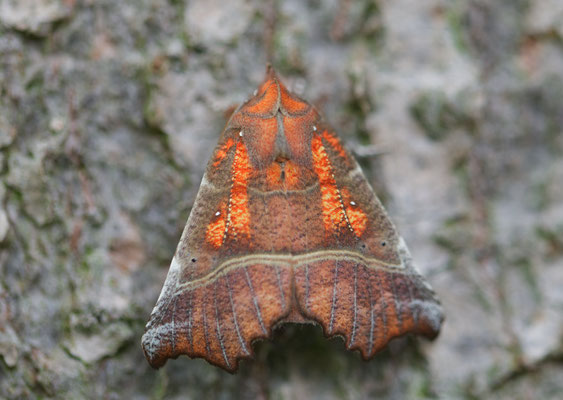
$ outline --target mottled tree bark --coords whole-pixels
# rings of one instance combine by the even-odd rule
[[[563,22],[563,7],[560,0],[300,1],[191,0],[187,1],[0,0],[0,398],[473,398],[555,398],[563,389],[563,296]],[[156,372],[146,363],[139,343],[144,326],[157,297],[207,163],[231,106],[245,100],[260,81],[269,58],[293,90],[314,102],[354,152],[410,248],[415,261],[441,297],[447,316],[442,335],[433,343],[411,338],[399,339],[368,364],[345,349],[341,340],[326,341],[318,327],[287,326],[277,332],[275,341],[256,343],[257,360],[242,363],[239,374],[233,376],[201,361],[180,357]]]

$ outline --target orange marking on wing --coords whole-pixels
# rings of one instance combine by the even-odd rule
[[[328,131],[324,131],[322,135],[323,137],[331,146],[338,154],[341,157],[347,160],[348,158],[346,151],[341,144],[338,138],[332,133]]]
[[[235,154],[231,170],[232,184],[229,197],[228,204],[223,203],[217,212],[215,220],[208,225],[206,233],[206,241],[216,248],[222,247],[230,228],[232,229],[236,239],[238,234],[249,236],[250,232],[249,224],[250,222],[250,216],[248,208],[248,202],[247,185],[252,169],[246,148],[241,141],[236,144]],[[220,151],[228,145],[228,149],[233,146],[228,142]]]
[[[248,113],[257,114],[263,115],[272,113],[278,101],[278,87],[275,81],[271,80],[264,84],[264,92],[258,94],[258,97],[255,103],[252,102],[244,108],[244,111]]]
[[[252,123],[254,132],[259,132],[259,135],[255,135],[256,139],[252,141],[252,147],[259,160],[265,160],[271,157],[272,153],[275,148],[275,142],[278,129],[278,124],[276,118],[256,118]]]
[[[235,143],[233,139],[229,138],[224,145],[220,147],[217,151],[215,156],[215,160],[213,164],[214,167],[217,167],[226,157],[230,149]]]
[[[345,211],[347,215],[350,225],[353,229],[357,237],[360,237],[366,229],[368,219],[367,216],[359,206],[358,204],[354,202],[351,198],[350,192],[346,189],[342,189],[341,191],[345,207]]]
[[[286,87],[280,82],[281,96],[281,102],[285,110],[292,114],[301,113],[305,112],[311,107],[308,103],[296,98],[290,94]]]
[[[333,174],[331,164],[323,144],[320,136],[314,136],[312,140],[312,151],[314,168],[319,180],[321,193],[323,220],[326,231],[329,232],[336,230],[347,223],[342,201]]]
[[[210,223],[207,228],[206,235],[206,241],[214,247],[219,248],[223,243],[226,231],[226,219],[227,215],[226,210],[226,203],[224,202],[220,207],[219,212],[218,210],[219,215],[214,215],[216,216],[215,220]]]
[[[266,178],[268,186],[271,190],[278,188],[281,184],[281,173],[282,169],[281,164],[276,162],[272,162],[268,167],[266,171]]]
[[[266,170],[266,178],[268,186],[270,190],[281,190],[279,189],[291,190],[295,189],[299,186],[300,176],[300,170],[298,165],[291,161],[289,160],[282,163],[274,162],[269,165]]]
[[[300,179],[301,173],[300,175],[300,170],[298,165],[291,161],[287,161],[285,164],[285,187],[288,189],[294,189],[298,187]]]
[[[292,153],[297,159],[304,159],[308,157],[311,150],[307,143],[310,143],[312,132],[312,116],[308,115],[295,117],[287,116],[283,116],[283,124],[284,132],[287,142]]]
[[[250,215],[248,207],[248,195],[247,190],[248,180],[251,174],[252,170],[246,147],[242,142],[238,142],[236,146],[235,157],[232,167],[232,185],[231,189],[228,216],[229,226],[227,228],[232,227],[235,235],[242,234],[250,237]]]

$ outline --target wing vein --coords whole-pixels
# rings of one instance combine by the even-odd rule
[[[286,306],[285,300],[285,296],[281,283],[281,278],[280,273],[279,266],[274,266],[276,272],[277,284],[280,291],[282,307],[284,310]]]
[[[372,294],[371,282],[368,282],[368,293],[370,305],[370,328],[369,345],[367,355],[370,356],[372,352],[373,348],[374,340],[374,306]],[[369,279],[369,274],[368,277]]]
[[[229,369],[231,366],[227,356],[221,331],[221,326],[219,317],[219,313],[217,303],[217,282],[216,280],[214,287],[214,297],[215,315],[217,332],[217,336],[225,363],[226,363]]]
[[[188,339],[190,346],[193,352],[194,346],[193,347],[192,327],[192,301],[193,293],[191,292],[189,293],[188,312]]]
[[[248,283],[251,293],[252,300],[254,304],[259,322],[259,323],[264,334],[267,334],[267,331],[264,325],[261,313],[254,290],[248,271],[246,267],[244,267],[247,283]]]
[[[400,301],[397,300],[398,297],[393,275],[389,278],[391,290],[393,296],[393,300],[395,305],[395,313],[397,320],[397,325],[398,325],[401,330],[402,328],[403,322],[402,318],[401,311],[402,306]]]
[[[389,327],[388,327],[386,310],[387,306],[384,295],[382,286],[379,277],[375,276],[378,286],[380,294],[381,304],[381,312],[383,327],[383,333],[386,338],[387,336]]]
[[[337,292],[338,274],[339,262],[338,264],[338,260],[335,264],[334,273],[334,279],[332,295],[331,312],[329,327],[329,334],[332,334],[335,315],[336,301]]]
[[[206,309],[205,305],[206,303],[205,300],[202,304],[203,324],[204,332],[204,336],[206,351],[206,359],[210,359],[210,355],[211,351],[210,350],[210,346],[207,329],[207,324]]]
[[[225,275],[227,288],[229,296],[234,323],[237,336],[241,345],[241,347],[244,353],[248,355],[249,353],[247,349],[244,341],[240,332],[240,329],[238,324],[237,315],[233,299],[232,292],[229,281],[228,275],[229,274]]]
[[[352,331],[349,348],[353,345],[355,338],[357,326],[357,272],[358,264],[354,264],[354,281],[353,302],[354,312],[352,328]]]
[[[174,301],[174,303],[172,315],[172,353],[175,353],[176,347],[176,332],[175,321],[176,307],[178,296],[175,296]]]
[[[307,311],[309,312],[309,299],[310,291],[309,272],[309,264],[305,265],[305,306]]]

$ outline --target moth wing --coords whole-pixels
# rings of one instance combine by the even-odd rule
[[[289,312],[290,286],[290,271],[274,265],[263,264],[261,260],[245,259],[244,225],[235,226],[244,211],[239,209],[235,216],[236,202],[233,193],[233,168],[241,168],[245,147],[236,132],[230,132],[219,144],[205,174],[193,208],[175,253],[163,288],[143,335],[142,344],[146,357],[151,365],[157,368],[163,365],[168,358],[176,358],[183,353],[191,357],[202,357],[211,363],[233,372],[237,369],[239,360],[253,355],[252,342],[257,339],[268,337],[275,323]]]
[[[326,336],[343,336],[348,349],[358,349],[364,359],[369,359],[385,346],[392,338],[409,333],[418,333],[433,339],[438,334],[443,317],[442,309],[432,289],[414,267],[408,250],[353,157],[345,150],[330,129],[320,129],[316,139],[329,161],[344,213],[341,220],[336,219],[340,225],[332,234],[333,245],[340,253],[349,252],[349,257],[332,258],[328,256],[323,260],[312,263],[298,269],[295,277],[297,297],[304,316],[320,323]]]

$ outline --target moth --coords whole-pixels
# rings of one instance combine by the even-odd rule
[[[201,358],[230,372],[236,372],[240,359],[253,358],[253,342],[270,337],[276,327],[285,323],[311,323],[320,325],[326,337],[341,336],[347,349],[359,351],[363,359],[370,359],[393,338],[409,333],[419,334],[432,339],[437,336],[444,317],[440,303],[430,285],[414,268],[407,248],[363,174],[358,164],[314,107],[288,90],[280,80],[272,67],[268,66],[265,79],[253,96],[234,112],[226,125],[205,173],[194,205],[180,240],[161,293],[142,337],[142,347],[150,365],[159,368],[169,359],[183,354]]]

